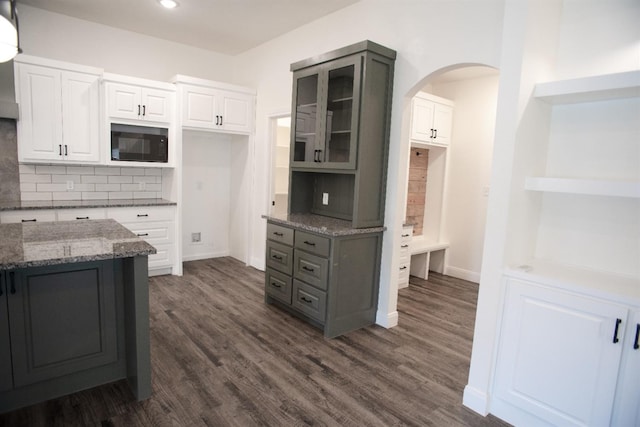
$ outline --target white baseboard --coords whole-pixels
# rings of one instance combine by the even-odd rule
[[[391,328],[397,326],[399,317],[397,310],[391,313],[385,313],[378,311],[376,315],[376,324],[385,328]]]
[[[198,254],[188,255],[183,255],[183,262],[199,260],[212,258],[216,258],[220,257],[229,256],[229,252],[227,251],[221,251],[219,252],[214,252]]]
[[[442,274],[469,281],[476,283],[480,283],[480,273],[459,268],[447,265],[444,269],[444,273]]]
[[[464,389],[463,396],[463,405],[467,407],[477,413],[484,416],[488,415],[489,411],[489,400],[487,394],[475,388],[466,385]]]

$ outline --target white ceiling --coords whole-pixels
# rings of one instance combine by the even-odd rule
[[[245,51],[312,21],[355,3],[360,0],[178,0],[179,6],[171,11],[160,6],[157,0],[18,0],[18,13],[21,4],[27,5],[86,20],[226,54],[234,55]]]

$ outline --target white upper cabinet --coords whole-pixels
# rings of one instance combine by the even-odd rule
[[[22,56],[15,64],[17,80],[16,90],[21,115],[17,123],[19,162],[73,163],[100,163],[100,71],[58,62],[42,60],[35,58]]]
[[[232,133],[249,134],[253,131],[255,96],[251,90],[230,85],[183,76],[177,76],[174,80],[178,86],[181,94],[182,126],[186,128],[203,129]]]
[[[412,99],[411,118],[411,128],[410,139],[414,141],[443,146],[448,146],[450,142],[451,136],[453,109],[453,102],[445,99],[421,92],[420,92]]]
[[[108,113],[109,117],[114,118],[120,118],[138,121],[151,121],[163,123],[168,123],[172,121],[172,101],[173,95],[170,91],[161,89],[139,86],[129,84],[109,82],[107,83]]]

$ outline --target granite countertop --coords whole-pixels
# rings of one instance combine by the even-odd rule
[[[331,236],[344,236],[360,234],[367,234],[385,231],[386,227],[352,228],[352,221],[343,220],[312,214],[291,214],[282,216],[274,215],[262,215],[262,217],[274,223],[292,227],[303,230]]]
[[[120,224],[111,218],[104,220],[88,220],[68,222],[44,222],[34,223],[0,224],[0,270],[42,266],[119,258],[125,258],[134,256],[156,254],[156,249]]]
[[[96,200],[42,201],[0,201],[0,211],[25,210],[54,209],[81,208],[98,208],[121,207],[156,206],[167,206],[176,205],[176,203],[163,199],[157,199],[102,199]]]

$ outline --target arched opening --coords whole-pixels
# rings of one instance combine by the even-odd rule
[[[494,68],[478,64],[457,64],[439,70],[427,76],[414,86],[406,96],[411,106],[404,111],[411,116],[403,121],[409,129],[402,133],[409,138],[410,148],[407,162],[408,174],[405,213],[405,223],[413,226],[410,248],[410,274],[426,280],[430,270],[479,284],[490,181],[499,72]],[[400,289],[409,285],[407,280],[398,284]]]

